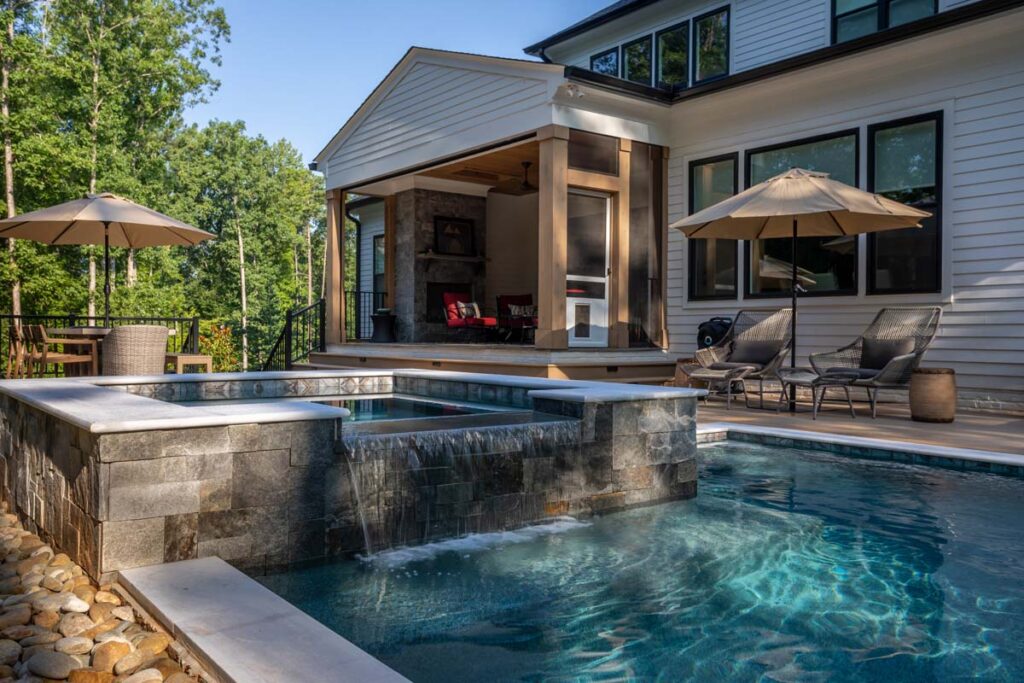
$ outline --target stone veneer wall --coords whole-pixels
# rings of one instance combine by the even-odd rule
[[[364,519],[374,549],[424,542],[465,533],[511,529],[564,514],[585,515],[696,495],[695,397],[590,404],[530,397],[526,386],[420,377],[365,376],[273,380],[181,381],[113,387],[164,400],[386,393],[391,390],[440,398],[479,401],[540,411],[548,415],[530,423],[400,435],[356,433],[339,442],[336,420],[238,425],[95,435],[6,395],[0,395],[0,478],[3,496],[32,529],[72,557],[92,576],[102,579],[122,568],[215,555],[255,574],[292,564],[365,550]]]
[[[399,342],[430,342],[445,339],[447,332],[444,324],[427,322],[427,283],[470,283],[481,306],[486,304],[482,299],[485,293],[485,265],[481,263],[421,259],[416,256],[434,248],[434,218],[438,216],[470,219],[474,221],[474,238],[476,255],[484,256],[486,252],[486,199],[482,197],[417,189],[412,189],[396,194],[395,265],[397,288],[393,300],[393,311],[397,318],[396,333]]]

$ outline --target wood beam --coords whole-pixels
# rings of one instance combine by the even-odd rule
[[[616,193],[613,198],[614,213],[612,220],[611,276],[609,290],[609,318],[611,323],[609,333],[609,346],[613,348],[629,348],[629,319],[630,314],[629,297],[630,227],[630,193],[631,145],[629,140],[620,140],[619,161],[619,175],[617,181]]]
[[[538,218],[538,327],[535,333],[535,347],[547,349],[563,349],[568,347],[568,336],[566,325],[567,223],[568,185],[568,142],[566,138],[550,137],[540,143]]]
[[[343,237],[344,223],[343,203],[345,198],[345,193],[341,191],[327,191],[326,196],[327,223],[325,271],[326,325],[326,339],[329,344],[345,343],[344,319],[344,241]]]

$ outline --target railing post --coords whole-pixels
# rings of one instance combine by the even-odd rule
[[[319,302],[319,333],[318,348],[320,352],[326,352],[326,298],[321,298]]]
[[[198,316],[193,316],[191,320],[190,329],[190,353],[198,354],[199,350],[199,320]]]
[[[293,321],[291,309],[286,314],[286,318],[284,330],[284,370],[290,370],[292,366],[292,325]]]

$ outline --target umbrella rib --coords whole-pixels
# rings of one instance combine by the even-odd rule
[[[757,235],[756,239],[761,239],[764,232],[766,230],[770,220],[770,217],[766,217]]]
[[[0,229],[0,234],[4,234],[8,231],[28,224],[28,221],[23,221],[18,223],[17,223],[7,227]]]
[[[60,238],[64,236],[68,231],[70,231],[77,221],[77,219],[73,219],[53,240],[49,244],[58,245]]]
[[[835,217],[832,211],[827,212],[833,222],[840,231],[843,236],[849,236],[843,227],[838,221]]]
[[[696,238],[697,234],[708,226],[710,222],[703,224],[691,233],[688,237],[692,239]]]

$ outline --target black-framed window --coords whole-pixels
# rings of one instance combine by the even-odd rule
[[[689,74],[689,59],[690,25],[688,20],[660,31],[655,34],[655,86],[664,88],[683,87],[688,86]]]
[[[619,60],[619,48],[615,47],[592,56],[590,59],[590,70],[596,73],[617,77],[620,75]]]
[[[385,236],[382,234],[372,236],[372,285],[374,294],[382,294],[386,292],[385,264]]]
[[[652,36],[648,35],[625,44],[622,49],[623,71],[623,78],[629,81],[650,86],[653,69],[653,41]]]
[[[795,167],[829,173],[833,179],[857,187],[859,163],[859,131],[854,129],[752,150],[746,153],[746,183],[749,187]],[[856,236],[802,237],[797,239],[798,282],[808,295],[853,295],[857,293],[858,241]],[[788,296],[791,289],[791,239],[777,238],[746,242],[747,276],[745,280],[745,294],[750,298]]]
[[[884,29],[902,25],[933,15],[937,12],[937,0],[832,0],[832,39],[834,44],[861,37]]]
[[[730,29],[730,10],[728,6],[701,15],[693,20],[693,83],[697,84],[728,75],[729,69]]]
[[[895,200],[932,213],[931,217],[922,221],[922,227],[876,233],[868,235],[867,270],[868,294],[886,294],[941,291],[941,274],[942,112],[927,114],[874,125],[868,127],[868,189]]]
[[[738,241],[732,240],[695,238],[688,240],[688,296],[689,300],[735,299],[737,295],[737,265]],[[713,205],[737,193],[739,160],[737,152],[710,158],[692,161],[689,166],[689,210],[691,214]]]

